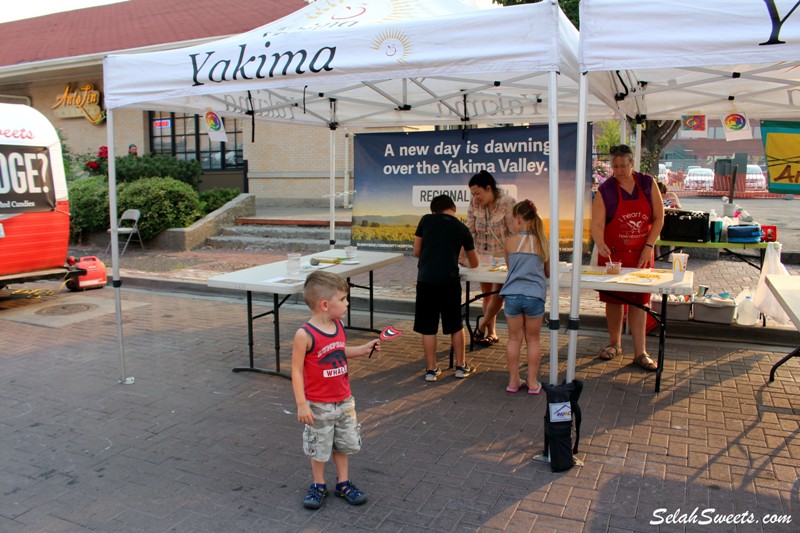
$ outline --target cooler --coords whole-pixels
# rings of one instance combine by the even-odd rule
[[[727,241],[733,243],[757,243],[761,241],[762,235],[761,227],[758,225],[729,225],[727,229],[728,236]]]

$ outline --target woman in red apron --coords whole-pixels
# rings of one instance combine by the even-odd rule
[[[653,249],[663,225],[664,210],[660,192],[652,176],[633,171],[633,153],[627,145],[618,145],[610,149],[613,178],[606,180],[599,188],[593,201],[591,231],[597,249],[599,266],[611,261],[621,261],[623,267],[648,268],[654,266]],[[600,359],[611,360],[622,353],[622,332],[625,302],[615,298],[615,294],[631,302],[646,305],[651,297],[648,293],[613,293],[600,293],[599,299],[606,303],[606,315],[610,337],[609,344],[597,354]],[[634,363],[648,371],[656,370],[656,364],[646,351],[646,315],[645,310],[629,305],[628,317],[633,344]]]

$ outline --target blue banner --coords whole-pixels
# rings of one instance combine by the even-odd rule
[[[404,251],[413,249],[414,231],[421,216],[428,213],[431,199],[440,194],[447,194],[455,200],[458,217],[465,221],[471,195],[467,184],[473,175],[484,169],[493,175],[501,189],[517,200],[528,199],[535,203],[548,231],[550,217],[549,194],[549,154],[548,126],[489,128],[405,133],[356,134],[354,144],[354,190],[352,237],[354,244],[366,249]],[[559,128],[559,232],[561,249],[571,249],[574,229],[575,167],[577,124],[561,124]],[[586,201],[584,212],[590,217],[589,203],[591,195],[591,142],[587,142],[585,197]],[[588,217],[584,224],[584,242],[588,244],[589,226]],[[587,135],[591,140],[591,127]]]

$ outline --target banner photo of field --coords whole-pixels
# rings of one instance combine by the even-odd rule
[[[490,128],[404,133],[357,134],[354,143],[354,188],[352,242],[361,248],[388,251],[409,251],[413,249],[414,234],[419,219],[429,211],[430,201],[437,195],[446,194],[452,197],[457,207],[457,216],[465,222],[471,196],[468,183],[473,175],[484,169],[494,176],[500,188],[517,200],[530,199],[536,204],[548,232],[550,220],[549,191],[549,155],[548,126]],[[559,198],[560,204],[559,241],[562,250],[571,250],[573,241],[575,189],[576,174],[575,163],[577,124],[559,125]],[[591,156],[588,152],[592,142],[587,142],[587,162],[584,212],[590,214],[591,182]],[[584,246],[589,244],[589,219],[584,222]],[[587,136],[591,140],[591,127]]]
[[[761,120],[762,133],[768,172],[768,190],[773,193],[786,194],[800,194],[800,122]]]

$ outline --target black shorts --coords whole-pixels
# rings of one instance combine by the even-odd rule
[[[417,282],[416,293],[414,331],[424,335],[434,335],[438,333],[440,315],[442,320],[442,333],[451,334],[460,331],[463,327],[461,308],[461,285],[460,280],[448,283],[435,283]]]

